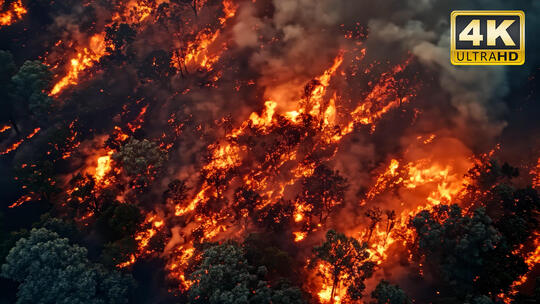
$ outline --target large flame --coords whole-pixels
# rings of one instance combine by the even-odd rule
[[[74,57],[70,59],[67,74],[57,81],[51,90],[50,95],[56,95],[69,86],[78,84],[80,74],[91,67],[100,60],[100,58],[106,54],[105,36],[103,32],[102,34],[97,34],[91,37],[88,46],[81,48]]]
[[[12,1],[6,6],[5,0],[0,0],[0,9],[5,8],[6,10],[0,12],[0,28],[3,26],[8,26],[19,20],[23,18],[23,16],[27,13],[27,9],[23,5],[21,0]]]

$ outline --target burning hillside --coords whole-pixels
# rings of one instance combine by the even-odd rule
[[[524,139],[516,144],[513,134],[506,134],[522,111],[538,111],[531,103],[510,104],[509,98],[528,100],[537,98],[537,68],[521,73],[491,68],[461,69],[451,66],[445,55],[447,6],[436,1],[414,5],[381,1],[381,6],[337,0],[311,1],[273,0],[194,0],[18,1],[1,2],[0,34],[7,37],[0,52],[2,93],[5,109],[0,128],[1,165],[6,169],[5,224],[1,255],[3,280],[19,288],[18,294],[7,292],[6,301],[55,303],[73,296],[72,302],[129,303],[532,303],[538,298],[539,222],[540,143]],[[532,88],[524,97],[512,77],[525,77]],[[55,285],[45,293],[34,288],[42,283]],[[27,262],[52,260],[61,261],[53,266]],[[66,282],[45,271],[72,278]],[[530,2],[531,16],[540,10]]]

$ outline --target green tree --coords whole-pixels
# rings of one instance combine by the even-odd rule
[[[0,264],[3,264],[5,261],[5,259],[9,253],[9,252],[19,239],[28,235],[28,230],[24,229],[20,229],[22,230],[10,231],[2,231],[1,235],[0,236]]]
[[[412,303],[405,292],[400,288],[396,285],[391,284],[387,281],[381,280],[378,284],[375,289],[370,296],[376,300],[371,304],[408,304]]]
[[[471,301],[471,304],[493,304],[493,302],[489,297],[485,296],[476,296],[478,297],[474,297]]]
[[[311,176],[307,177],[302,180],[302,191],[298,199],[311,208],[309,214],[310,218],[313,216],[319,217],[319,222],[323,222],[335,206],[343,204],[345,193],[348,187],[347,180],[338,174],[340,173],[332,170],[324,165],[321,165],[316,168]]]
[[[79,239],[79,232],[75,223],[71,220],[67,219],[63,219],[52,217],[50,213],[46,213],[41,216],[39,222],[35,223],[32,228],[44,228],[52,232],[57,233],[60,237],[67,238],[70,240],[75,241]]]
[[[282,239],[276,240],[269,238],[267,234],[257,233],[252,233],[245,238],[243,245],[246,258],[251,265],[258,266],[263,266],[267,268],[269,272],[269,276],[274,278],[283,277],[290,277],[293,273],[293,260],[289,253],[278,247]]]
[[[106,207],[104,211],[98,215],[96,222],[97,229],[103,237],[110,241],[116,241],[123,238],[133,236],[144,219],[139,207],[133,204],[127,203],[121,203],[115,202]]]
[[[19,70],[12,78],[13,87],[14,87],[12,95],[13,99],[18,105],[36,116],[40,118],[47,114],[52,104],[52,99],[48,94],[51,87],[52,79],[53,75],[48,66],[36,60],[37,61],[27,61],[21,66]]]
[[[154,177],[155,174],[160,170],[167,158],[166,151],[160,149],[157,144],[148,140],[138,140],[134,138],[130,138],[120,149],[121,150],[113,155],[113,159],[121,165],[128,176],[134,178],[134,183],[139,186],[147,186]]]
[[[474,210],[472,215],[463,214],[462,209],[456,205],[447,206],[441,205],[432,211],[424,210],[417,214],[411,222],[417,234],[417,245],[419,255],[425,257],[425,262],[428,267],[454,295],[463,299],[468,295],[480,292],[498,294],[508,287],[510,283],[527,270],[521,258],[513,254],[511,249],[507,245],[504,238],[494,225],[490,217],[486,215],[485,207]]]
[[[190,303],[230,304],[243,303],[303,303],[301,293],[297,288],[291,287],[286,284],[281,284],[272,288],[268,282],[264,280],[266,273],[266,267],[253,267],[248,262],[241,247],[233,243],[220,244],[206,249],[203,254],[201,263],[191,275],[191,279],[195,282],[190,288],[188,292]]]
[[[473,202],[481,202],[486,207],[487,213],[494,221],[494,225],[505,237],[509,246],[515,249],[527,240],[535,230],[539,227],[539,223],[537,215],[540,210],[540,198],[537,191],[529,186],[524,188],[519,188],[514,184],[513,179],[519,175],[519,170],[505,163],[501,166],[497,160],[491,160],[486,162],[478,164],[468,173],[473,182],[468,186],[469,194],[468,201]]]
[[[494,209],[502,207],[503,211],[503,216],[498,217],[495,222],[497,229],[505,236],[508,241],[510,246],[516,247],[526,241],[539,226],[538,213],[540,210],[540,198],[537,191],[529,187],[521,189],[516,189],[512,186],[507,184],[499,184],[490,191],[490,200],[488,203],[488,208]]]
[[[302,294],[299,288],[290,285],[290,283],[286,280],[281,280],[277,285],[273,286],[268,294],[258,298],[254,303],[267,304],[265,303],[280,304],[304,304],[305,302],[303,299]]]
[[[137,251],[137,242],[131,237],[127,237],[113,242],[107,243],[104,247],[101,254],[100,259],[103,264],[110,267],[113,267],[119,264],[130,260],[131,255]]]
[[[70,245],[68,239],[59,237],[59,235],[44,228],[32,230],[27,238],[20,239],[10,251],[2,268],[2,276],[20,283],[17,295],[17,304],[28,303],[46,304],[53,303],[93,303],[97,304],[112,303],[116,304],[127,303],[127,296],[132,280],[114,271],[107,271],[98,265],[91,263],[87,258],[87,249],[74,245]]]
[[[357,300],[362,297],[362,293],[365,288],[364,280],[370,277],[373,273],[375,264],[369,260],[370,255],[367,249],[367,243],[361,243],[356,239],[337,232],[333,230],[329,230],[326,235],[326,241],[321,245],[313,249],[314,253],[314,257],[311,263],[314,265],[321,260],[330,264],[332,285],[331,296],[332,302],[333,300],[337,286],[342,282],[347,288],[347,295],[353,300]]]

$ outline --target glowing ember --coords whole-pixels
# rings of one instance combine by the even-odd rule
[[[14,143],[6,149],[5,150],[0,152],[0,155],[4,155],[16,150],[24,141],[30,139],[36,135],[41,129],[42,128],[35,128],[33,132],[28,135],[24,140],[24,138]]]
[[[0,127],[0,133],[2,133],[6,131],[11,129],[11,126],[10,125],[6,125],[2,127]]]
[[[396,240],[391,233],[392,229],[406,235],[413,233],[407,229],[408,220],[421,210],[430,209],[442,203],[449,204],[462,195],[470,181],[465,176],[466,171],[472,167],[472,162],[463,161],[462,168],[454,168],[445,161],[428,158],[422,158],[418,160],[401,165],[397,159],[392,159],[386,169],[378,176],[374,185],[366,194],[366,198],[362,203],[366,205],[368,201],[374,201],[380,195],[397,188],[403,193],[413,191],[417,194],[424,194],[423,198],[417,203],[410,202],[397,214],[392,215],[386,214],[385,220],[380,222],[370,231],[358,232],[364,237],[370,235],[371,246],[370,251],[377,264],[381,264],[387,257],[387,250]]]
[[[8,26],[21,19],[27,13],[27,9],[23,5],[21,0],[14,0],[16,1],[11,1],[6,10],[0,13],[0,27],[4,26]],[[5,0],[0,0],[0,8],[5,8]]]
[[[30,201],[34,199],[33,195],[25,195],[21,197],[15,202],[9,206],[8,207],[8,208],[12,208],[17,207],[25,203],[26,202]]]
[[[535,232],[533,239],[532,251],[523,253],[524,260],[527,267],[530,272],[534,267],[540,263],[540,232]],[[520,286],[526,282],[529,278],[529,273],[526,273],[513,282],[510,287],[510,291],[506,294],[499,294],[498,296],[503,302],[508,304],[512,303],[512,296],[516,295]],[[521,249],[523,249],[522,245],[521,248],[515,252],[519,254]]]
[[[100,58],[106,54],[105,35],[103,34],[96,34],[90,38],[89,46],[81,49],[74,58],[70,59],[70,62],[67,74],[56,83],[50,93],[50,95],[57,95],[68,86],[78,84],[80,73],[91,67],[100,60]]]
[[[440,123],[428,120],[435,110],[413,103],[417,94],[437,88],[437,79],[447,81],[447,67],[434,65],[434,69],[420,69],[428,58],[419,56],[417,52],[384,58],[366,53],[368,31],[375,31],[377,26],[344,23],[321,31],[332,47],[308,55],[297,36],[313,35],[317,32],[296,24],[297,7],[270,1],[205,1],[131,0],[123,1],[87,1],[64,14],[85,15],[80,24],[70,25],[71,19],[54,13],[54,38],[45,45],[42,58],[56,75],[49,96],[58,101],[50,112],[54,124],[41,131],[42,141],[50,141],[40,160],[48,163],[44,174],[22,186],[26,193],[8,207],[12,208],[43,197],[53,204],[55,216],[74,216],[76,224],[101,236],[104,262],[111,256],[118,268],[130,267],[144,259],[161,259],[171,293],[186,299],[188,287],[200,282],[190,281],[190,275],[199,265],[206,246],[231,240],[242,245],[248,257],[255,235],[274,234],[263,244],[269,254],[283,250],[299,275],[292,280],[317,303],[354,303],[353,297],[372,291],[374,281],[366,281],[377,271],[374,279],[387,278],[396,267],[419,270],[423,277],[424,266],[411,258],[418,232],[411,228],[411,220],[420,210],[438,210],[441,204],[458,203],[466,212],[477,181],[467,173],[478,164],[472,153],[482,148],[464,145],[451,130],[464,128],[478,116],[484,116],[483,109],[459,108],[450,91],[436,100],[449,99],[443,108],[453,115],[471,112],[471,119],[458,120],[452,117]],[[16,115],[13,120],[5,119],[0,134],[9,139],[0,155],[6,155],[40,132],[39,127],[26,136],[28,126],[44,125],[36,113],[28,122]],[[510,293],[498,296],[508,303],[530,280],[540,259],[540,240],[538,232],[513,252],[524,258],[530,271],[514,282]],[[0,26],[13,24],[27,13],[21,0],[1,1]],[[324,232],[336,228],[343,232],[335,243],[313,248]],[[540,189],[540,160],[530,172],[535,189]],[[117,218],[141,224],[124,230],[111,225]],[[269,268],[268,288],[274,288],[277,272]],[[82,91],[80,95],[72,88],[87,82]],[[393,124],[403,128],[390,135]],[[11,161],[32,153],[18,153]],[[427,37],[439,32],[426,29]],[[331,22],[323,20],[317,31]],[[108,118],[96,122],[95,114]],[[403,264],[408,256],[411,267]],[[310,249],[317,254],[306,257]],[[20,125],[24,135],[18,137]]]
[[[332,275],[331,266],[327,263],[322,261],[317,264],[316,269],[318,277],[321,279],[321,288],[317,295],[322,303],[327,303],[340,304],[346,295],[346,288],[340,288],[343,287],[339,285],[333,290],[333,283],[334,276]],[[342,276],[338,281],[342,281],[346,276]],[[332,290],[334,294],[332,298]]]
[[[130,256],[130,259],[117,265],[117,267],[122,268],[127,267],[135,263],[136,259],[141,256],[148,253],[147,248],[149,244],[150,239],[155,236],[158,231],[163,227],[164,221],[155,214],[149,213],[146,218],[142,226],[147,228],[141,231],[135,235],[135,239],[138,244],[138,248],[136,252]]]
[[[537,162],[537,163],[536,167],[530,170],[530,173],[532,177],[532,186],[535,188],[540,189],[540,157]]]
[[[213,70],[213,66],[219,59],[221,54],[224,50],[224,46],[215,46],[216,42],[221,34],[221,29],[214,30],[207,28],[199,32],[192,41],[188,41],[185,47],[174,53],[171,59],[171,65],[180,71],[184,69],[188,71],[198,69],[203,69],[209,71]],[[225,16],[219,19],[222,27],[227,21],[235,16],[237,7],[232,1],[225,0],[223,3],[223,11]]]
[[[297,242],[304,240],[307,235],[307,232],[293,232],[294,237],[294,241]]]

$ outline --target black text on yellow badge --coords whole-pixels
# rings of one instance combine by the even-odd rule
[[[457,65],[522,65],[525,61],[525,16],[523,11],[453,11],[451,15],[451,50],[450,54],[452,64]]]

